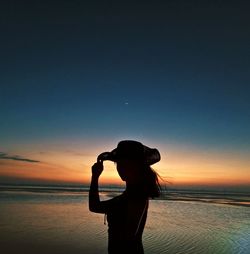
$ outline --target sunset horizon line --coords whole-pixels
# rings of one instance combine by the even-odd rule
[[[169,183],[161,184],[163,191],[174,190],[188,189],[193,190],[206,190],[235,191],[239,190],[240,191],[244,191],[249,192],[250,190],[249,183],[245,183],[241,184],[237,183],[234,184],[230,183],[225,183],[221,184],[215,183],[185,183],[187,184],[181,183],[173,184]],[[11,186],[21,187],[25,186],[30,187],[65,187],[80,188],[84,188],[89,187],[90,183],[86,181],[81,182],[59,181],[53,181],[35,180],[21,179],[17,180],[15,181],[12,180],[0,181],[0,187]],[[125,188],[125,183],[109,182],[100,182],[100,189],[105,188],[116,188],[120,189]]]

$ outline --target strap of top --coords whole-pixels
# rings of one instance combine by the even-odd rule
[[[140,227],[142,219],[146,211],[148,204],[148,200],[147,200],[144,208],[139,221],[138,224],[135,234],[135,236],[136,236]]]

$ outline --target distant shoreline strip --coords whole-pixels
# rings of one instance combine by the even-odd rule
[[[249,194],[245,193],[229,193],[203,191],[183,190],[169,190],[162,193],[160,198],[155,199],[158,200],[172,201],[187,202],[196,202],[211,203],[221,205],[229,205],[250,207],[250,199]],[[61,194],[59,193],[78,194],[80,195],[89,191],[89,186],[79,187],[74,187],[46,186],[0,186],[0,193],[18,193],[22,194],[27,193],[40,193]],[[113,197],[118,195],[125,189],[114,187],[105,187],[100,189],[101,194],[109,197]]]

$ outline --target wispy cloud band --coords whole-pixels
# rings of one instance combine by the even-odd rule
[[[12,156],[2,152],[0,152],[0,159],[14,160],[17,161],[23,161],[31,163],[37,163],[41,161],[29,159],[21,157],[22,156],[14,155]]]

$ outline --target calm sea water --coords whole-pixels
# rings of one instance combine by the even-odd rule
[[[0,192],[0,239],[1,253],[74,253],[94,254],[107,253],[107,225],[104,225],[104,216],[88,212],[88,193],[84,191],[64,189],[18,188],[19,189],[2,188]],[[250,209],[247,196],[232,194],[231,196],[206,193],[200,194],[186,191],[182,194],[178,192],[169,193],[169,199],[151,200],[148,214],[148,218],[143,237],[144,248],[146,254],[155,254],[159,253],[180,254],[250,254]],[[106,199],[118,194],[116,192],[108,191],[102,193],[102,198]]]

